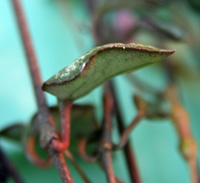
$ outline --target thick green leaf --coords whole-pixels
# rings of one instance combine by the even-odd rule
[[[90,105],[74,105],[72,106],[71,117],[72,129],[73,129],[71,133],[72,138],[74,138],[78,136],[86,136],[91,133],[95,130],[99,128],[98,127],[97,121],[95,115],[95,110],[94,106]],[[13,125],[7,127],[1,130],[0,131],[0,137],[8,138],[8,139],[20,142],[25,135],[25,132],[28,136],[32,135],[35,136],[33,128],[35,128],[35,123],[37,123],[38,117],[37,119],[38,113],[37,113],[35,114],[34,114],[29,124],[30,125],[25,125],[22,123],[17,123]],[[59,110],[57,106],[54,106],[49,108],[51,114],[52,114],[56,124],[57,128],[61,131],[61,122]],[[83,128],[83,126],[87,127],[88,128]]]
[[[63,69],[52,77],[47,81],[43,85],[43,90],[48,92],[56,96],[60,99],[74,100],[81,97],[85,95],[105,81],[115,76],[125,72],[133,71],[140,68],[154,63],[163,59],[169,55],[175,52],[175,50],[165,50],[133,43],[127,44],[116,43],[114,44],[108,44],[103,46],[97,47],[91,50],[76,60],[69,66]]]

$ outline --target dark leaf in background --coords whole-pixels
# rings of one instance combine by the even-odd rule
[[[139,21],[139,25],[140,27],[146,29],[144,30],[149,30],[153,32],[158,36],[162,37],[166,39],[170,39],[174,41],[184,41],[188,40],[188,36],[186,32],[180,27],[174,23],[169,21],[164,20],[157,17],[149,16],[149,15],[141,18],[141,21]]]
[[[20,123],[15,123],[15,124],[10,126],[6,128],[1,131],[0,132],[0,136],[3,137],[7,138],[14,141],[18,141],[18,142],[22,140],[22,136],[24,133],[25,127],[26,126]]]
[[[189,5],[196,11],[199,13],[200,13],[200,1],[198,0],[188,0]]]

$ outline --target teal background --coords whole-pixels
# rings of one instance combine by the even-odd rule
[[[51,76],[58,71],[71,63],[82,54],[90,49],[94,46],[90,33],[90,20],[89,15],[83,1],[70,1],[70,8],[68,9],[73,16],[70,18],[62,12],[60,1],[48,0],[22,0],[24,10],[41,70],[43,80],[47,80]],[[0,121],[0,129],[16,122],[28,123],[31,117],[36,111],[36,106],[25,57],[10,0],[1,0],[0,3],[0,112],[1,116]],[[143,183],[189,183],[189,171],[187,165],[178,152],[178,139],[175,130],[170,122],[166,120],[161,122],[150,122],[144,120],[131,135],[131,142],[134,149],[141,177]],[[2,139],[1,144],[27,183],[57,183],[61,182],[57,172],[54,168],[46,170],[31,165],[24,157],[21,146],[13,143],[7,140]],[[199,94],[200,89],[198,81],[186,82],[180,78],[178,86],[181,92],[182,102],[189,112],[191,117],[192,130],[195,138],[200,139],[199,132],[200,126],[199,121],[200,117],[199,108],[200,99]],[[127,125],[132,120],[136,113],[135,107],[131,98],[132,94],[138,92],[122,75],[114,79],[118,84],[117,93],[120,95],[121,107]],[[160,90],[165,87],[165,75],[163,70],[157,65],[142,69],[134,74]],[[97,165],[87,164],[80,160],[80,164],[95,183],[106,182],[105,176]],[[97,106],[97,114],[100,119],[102,112],[101,105],[101,88],[97,88],[87,96],[75,102],[78,103],[91,103]],[[114,154],[113,161],[115,171],[118,176],[127,182],[129,181],[124,159],[120,151]],[[191,58],[191,53],[182,51],[188,49],[186,45],[170,43],[170,48],[178,50],[175,56],[190,60]],[[69,162],[69,167],[75,182],[81,183],[82,181]],[[48,101],[50,105],[56,104],[56,98],[47,94]],[[148,40],[142,37],[137,39],[140,43],[151,44]],[[78,31],[76,27],[76,21],[83,26],[83,30]],[[114,141],[118,141],[116,130],[116,126],[114,126]]]

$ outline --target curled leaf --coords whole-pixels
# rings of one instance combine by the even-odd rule
[[[160,119],[164,119],[169,117],[169,112],[167,112],[167,111],[163,109],[162,105],[163,104],[158,101],[152,102],[150,102],[138,95],[134,95],[134,100],[136,107],[138,110],[142,110],[145,111],[145,118],[146,118],[151,121],[159,120],[159,122],[163,120]]]
[[[97,47],[91,50],[77,59],[69,66],[63,69],[57,73],[44,83],[42,87],[43,90],[52,94],[63,100],[63,99],[74,100],[81,97],[85,95],[101,84],[105,81],[117,75],[127,72],[133,71],[140,68],[154,63],[159,61],[163,59],[169,55],[175,52],[175,50],[167,50],[155,48],[154,47],[131,43],[132,44],[126,44],[117,43],[113,44],[108,44],[103,46]]]
[[[146,100],[140,96],[138,95],[134,95],[133,98],[136,106],[138,110],[142,110],[146,111],[147,106],[148,104]]]

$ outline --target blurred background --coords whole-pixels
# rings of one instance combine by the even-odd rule
[[[200,63],[200,0],[168,0],[114,1],[94,0],[21,0],[37,57],[38,58],[43,80],[46,80],[61,69],[69,65],[80,56],[97,45],[109,42],[132,42],[164,48],[176,49],[176,53],[171,58],[176,77],[176,86],[179,92],[180,100],[182,104],[189,113],[192,135],[200,146],[200,114],[199,110],[200,106],[200,77],[199,73]],[[10,0],[0,0],[0,7],[0,130],[17,122],[28,123],[33,115],[37,110],[29,74],[13,8]],[[190,183],[190,174],[188,166],[178,150],[179,138],[170,119],[154,120],[143,120],[137,127],[131,135],[131,143],[135,156],[142,183]],[[2,138],[0,142],[2,147],[27,183],[57,183],[61,182],[55,167],[45,170],[37,167],[28,162],[24,155],[21,145]],[[130,123],[136,114],[136,109],[131,95],[142,92],[126,78],[128,77],[123,75],[115,78],[120,105],[126,125]],[[150,85],[158,91],[164,91],[167,85],[166,73],[161,63],[134,72],[134,76],[144,83]],[[99,87],[86,96],[76,101],[76,103],[88,103],[96,106],[96,115],[100,121],[102,114],[102,88]],[[121,151],[116,151],[113,156],[113,163],[116,174],[126,182],[130,182],[124,158]],[[95,183],[106,182],[106,177],[98,166],[94,164],[87,164],[77,157],[80,164]],[[69,165],[74,181],[79,183],[83,182],[70,164]],[[47,94],[48,102],[51,106],[57,103],[56,98]],[[114,123],[113,136],[114,143],[118,141],[117,127]],[[145,97],[151,98],[147,91]]]

